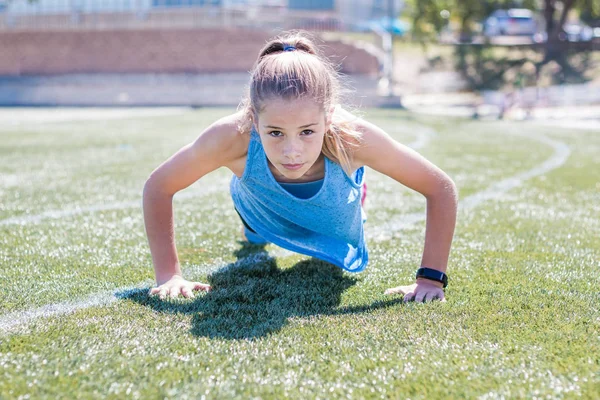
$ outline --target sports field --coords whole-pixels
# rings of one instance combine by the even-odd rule
[[[229,170],[216,171],[175,196],[176,235],[180,258],[186,278],[210,283],[214,289],[195,298],[162,301],[146,296],[154,276],[143,224],[141,193],[146,178],[158,164],[198,135],[210,122],[234,110],[227,109],[177,110],[10,110],[0,112],[0,398],[281,398],[599,398],[600,389],[600,132],[543,126],[532,123],[488,122],[421,116],[393,110],[363,110],[364,116],[436,163],[454,179],[460,191],[458,222],[450,262],[446,303],[404,304],[401,296],[384,296],[386,288],[412,283],[422,252],[425,221],[425,198],[369,169],[366,229],[371,260],[365,272],[357,274],[275,247],[244,246],[239,238],[240,224],[228,194]]]

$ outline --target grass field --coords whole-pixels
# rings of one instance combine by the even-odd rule
[[[146,178],[156,166],[229,109],[207,109],[151,117],[133,114],[123,119],[98,118],[48,122],[36,117],[43,109],[22,113],[18,124],[9,114],[0,123],[0,398],[293,398],[596,398],[600,397],[600,136],[598,132],[544,127],[530,123],[481,122],[420,116],[392,110],[365,110],[365,116],[402,142],[411,145],[450,174],[460,189],[461,202],[450,264],[446,303],[403,304],[401,296],[384,296],[385,288],[411,283],[420,261],[424,234],[425,201],[421,196],[370,170],[366,228],[371,262],[364,273],[350,274],[328,264],[274,247],[244,246],[239,240],[240,224],[228,196],[229,171],[218,170],[175,196],[177,244],[185,276],[212,284],[214,290],[190,300],[160,300],[146,296],[154,277],[142,219],[141,192]]]

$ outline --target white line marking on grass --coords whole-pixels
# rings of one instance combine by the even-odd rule
[[[100,211],[104,211],[140,207],[141,209],[142,204],[141,200],[137,201],[121,202],[109,204],[99,204],[86,207],[75,206],[73,209],[67,210],[50,210],[36,215],[32,215],[13,217],[2,220],[0,220],[0,226],[11,225],[22,225],[38,223],[46,219],[57,219],[90,212],[91,213]]]
[[[154,281],[147,280],[136,285],[118,288],[108,291],[92,294],[87,297],[77,300],[73,300],[47,305],[37,308],[24,311],[16,311],[0,316],[0,335],[13,332],[20,327],[28,324],[40,318],[54,317],[73,313],[77,311],[94,307],[107,306],[117,301],[128,297],[127,295],[154,285]],[[186,272],[195,274],[204,273],[204,274],[216,271],[222,271],[252,265],[258,262],[263,262],[273,258],[273,256],[265,252],[263,253],[256,253],[240,259],[235,262],[226,264],[223,261],[209,265],[192,266],[186,269]]]
[[[566,162],[571,152],[569,146],[562,142],[550,139],[543,136],[526,136],[535,139],[553,148],[555,153],[548,159],[541,164],[527,171],[518,174],[514,176],[500,181],[494,184],[482,191],[469,196],[462,201],[462,208],[469,209],[477,206],[482,202],[493,198],[521,185],[525,181],[548,172],[561,166]]]
[[[8,218],[0,221],[0,226],[13,225],[24,225],[38,223],[46,219],[57,219],[87,213],[91,213],[103,211],[128,209],[129,208],[142,208],[142,199],[136,201],[120,202],[104,204],[98,204],[85,207],[74,206],[74,208],[65,210],[52,210],[34,215],[21,216]],[[220,187],[212,187],[199,192],[187,192],[176,194],[175,199],[186,199],[214,194],[224,190]]]
[[[479,192],[473,194],[465,198],[459,202],[459,210],[467,210],[476,207],[484,201],[492,199],[506,192],[519,186],[525,181],[548,172],[561,166],[566,162],[571,152],[569,147],[565,143],[547,138],[543,136],[526,136],[548,145],[554,149],[554,154],[548,159],[541,164],[531,169],[500,181]],[[401,222],[389,221],[366,232],[370,238],[379,241],[387,240],[391,238],[391,233],[412,227],[415,223],[424,221],[427,217],[425,212],[400,215]],[[510,133],[516,135],[521,136],[520,134]]]
[[[86,309],[91,307],[109,305],[117,300],[113,290],[92,295],[85,299],[52,304],[46,305],[39,308],[23,311],[11,312],[0,317],[0,333],[8,333],[15,328],[29,323],[37,319],[44,317],[48,317],[62,315],[71,313],[81,309]]]
[[[112,291],[93,294],[83,300],[58,303],[44,306],[33,310],[12,312],[0,318],[0,333],[5,333],[42,317],[48,317],[66,314],[96,306],[103,306],[113,303],[124,296],[116,294],[130,290],[139,289],[139,287],[127,287],[116,289]],[[563,165],[570,155],[570,148],[564,143],[540,136],[528,136],[554,148],[555,152],[551,157],[541,164],[529,170],[498,182],[484,190],[468,197],[461,201],[459,207],[461,209],[469,209],[477,206],[482,202],[493,198],[521,185],[525,180],[548,172]],[[415,223],[425,220],[426,216],[424,213],[414,213],[401,216],[403,221],[399,223],[390,223],[378,228],[373,232],[369,232],[369,236],[379,241],[389,239],[384,233],[394,232],[409,227]],[[239,260],[229,266],[233,268],[250,264],[267,259],[272,256],[260,253]],[[211,272],[224,267],[222,263],[209,266],[192,267],[186,271],[201,272]],[[422,143],[419,139],[412,145],[424,145],[426,138]]]

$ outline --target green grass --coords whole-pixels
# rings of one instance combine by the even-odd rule
[[[365,272],[353,275],[328,264],[270,246],[243,246],[238,239],[240,224],[228,195],[229,171],[217,170],[175,197],[177,245],[186,277],[210,283],[214,289],[193,299],[161,301],[146,295],[154,277],[140,208],[143,181],[160,162],[192,139],[213,120],[232,110],[206,109],[168,117],[0,126],[0,326],[39,307],[91,298],[100,293],[114,292],[117,300],[65,314],[27,320],[0,331],[0,398],[126,398],[283,398],[596,398],[600,392],[600,191],[600,137],[596,132],[556,129],[525,123],[480,122],[419,116],[391,110],[365,110],[365,116],[404,143],[413,143],[420,134],[435,132],[419,151],[449,173],[458,185],[462,199],[478,193],[497,182],[536,167],[553,155],[553,149],[535,139],[543,135],[568,145],[572,153],[564,165],[469,209],[461,206],[450,262],[446,303],[403,304],[401,296],[384,297],[384,289],[410,282],[420,261],[424,232],[424,221],[369,240],[370,262]],[[368,171],[369,191],[367,233],[386,223],[401,223],[404,215],[425,212],[424,198],[374,171]],[[77,209],[81,211],[53,218],[51,212]]]

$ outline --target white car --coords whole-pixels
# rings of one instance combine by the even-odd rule
[[[586,41],[591,41],[594,37],[594,29],[587,25],[580,23],[566,23],[563,27],[566,37],[562,36],[562,37],[571,42]]]
[[[484,21],[484,36],[525,35],[533,36],[537,31],[537,24],[532,11],[527,9],[511,9],[507,10],[496,10]]]

